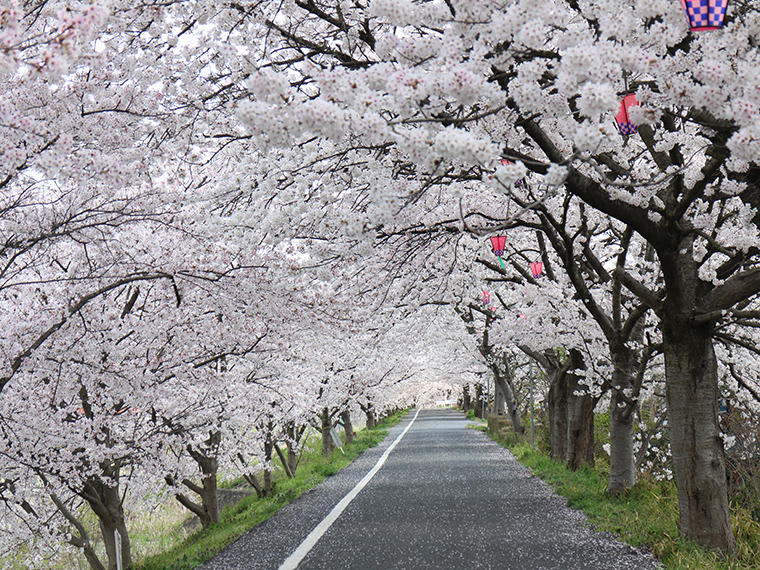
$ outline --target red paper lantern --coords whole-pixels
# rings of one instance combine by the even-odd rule
[[[533,277],[536,278],[540,277],[543,273],[543,263],[541,262],[533,262],[535,263],[530,263],[530,266]]]
[[[617,123],[621,134],[626,135],[636,134],[637,130],[637,126],[629,119],[629,110],[631,107],[639,105],[638,101],[636,99],[634,94],[629,94],[621,101],[619,113],[615,117]]]
[[[493,253],[498,257],[503,256],[505,250],[506,242],[506,236],[497,236],[489,238],[492,245]]]
[[[701,31],[714,30],[722,28],[726,12],[728,0],[680,0],[687,14],[691,31]]]

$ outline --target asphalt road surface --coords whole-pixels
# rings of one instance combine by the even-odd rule
[[[253,529],[201,567],[208,570],[293,569],[366,570],[411,569],[460,570],[466,569],[563,570],[586,569],[652,569],[661,567],[652,557],[614,539],[611,535],[592,531],[581,513],[565,506],[566,500],[528,472],[511,454],[479,431],[467,428],[469,423],[459,411],[435,409],[409,412],[379,447],[368,450],[352,464]]]

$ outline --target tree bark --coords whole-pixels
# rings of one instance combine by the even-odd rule
[[[736,552],[736,543],[731,529],[724,452],[717,412],[718,383],[717,364],[712,342],[714,321],[693,322],[692,317],[702,304],[702,295],[710,288],[699,279],[694,258],[694,235],[689,235],[679,241],[672,252],[657,250],[668,287],[668,295],[660,313],[666,376],[666,396],[668,411],[668,430],[670,439],[674,476],[678,491],[681,535],[705,547]]]
[[[202,473],[202,483],[203,493],[201,496],[202,505],[208,516],[209,524],[218,523],[220,519],[220,513],[218,497],[217,477],[218,461],[216,457],[206,457],[199,463]]]
[[[295,475],[298,464],[298,445],[305,430],[305,425],[298,428],[296,427],[295,422],[289,422],[286,427],[287,439],[286,443],[287,447],[287,459],[288,465],[292,474]]]
[[[200,497],[200,506],[184,496],[180,494],[175,495],[178,501],[198,516],[202,526],[206,527],[213,523],[218,523],[220,519],[217,478],[218,466],[217,452],[221,439],[221,432],[213,432],[203,444],[203,449],[198,449],[188,445],[188,451],[190,455],[197,464],[201,473],[201,484],[197,485],[188,479],[183,480],[183,484]]]
[[[366,428],[371,429],[375,428],[377,423],[376,415],[373,404],[371,402],[366,405],[367,406],[361,405],[360,406],[366,417]]]
[[[586,387],[580,383],[577,375],[572,374],[573,370],[584,369],[582,355],[575,349],[571,349],[570,353],[560,367],[557,356],[548,350],[540,359],[549,378],[550,384],[548,398],[550,429],[550,452],[552,459],[567,463],[569,468],[576,470],[586,464],[594,465],[593,449],[594,445],[594,410],[597,400],[586,393]]]
[[[506,399],[503,391],[498,383],[499,382],[495,382],[493,403],[490,412],[491,414],[504,415],[506,411]]]
[[[550,455],[553,460],[562,462],[566,461],[567,438],[568,434],[567,411],[567,397],[566,374],[557,366],[552,366],[553,361],[550,361],[545,369],[549,380],[548,405],[548,411],[550,426]]]
[[[50,493],[50,497],[60,512],[69,522],[74,528],[78,534],[71,533],[67,542],[73,546],[81,550],[91,570],[106,570],[99,558],[92,545],[89,534],[84,525],[59,498],[55,493]],[[41,479],[47,486],[49,484],[47,479],[43,474],[39,474]]]
[[[483,387],[479,381],[475,386],[475,396],[473,405],[476,417],[485,418],[485,409],[486,405],[484,400]]]
[[[278,443],[274,443],[274,448],[280,460],[286,475],[289,478],[293,478],[294,476],[293,472],[291,471],[289,463],[287,458],[280,448]]]
[[[264,457],[266,466],[263,471],[262,477],[263,481],[263,491],[265,496],[270,496],[273,490],[271,462],[273,457],[274,447],[273,435],[271,429],[272,426],[270,424],[267,437],[264,442]]]
[[[327,407],[325,407],[320,414],[322,443],[322,452],[323,456],[328,457],[334,452],[335,446],[330,433],[332,426],[332,418]]]
[[[497,387],[497,394],[499,391],[503,395],[506,406],[507,412],[510,418],[515,433],[524,434],[524,429],[521,422],[521,415],[516,400],[515,402],[513,387],[511,380],[511,371],[507,367],[506,356],[504,360],[506,374],[502,375],[498,367],[493,365],[492,369],[494,374],[494,380]]]
[[[672,323],[670,318],[663,318],[663,333],[666,375],[666,395],[668,410],[668,426],[673,462],[673,470],[678,492],[681,535],[709,548],[723,549],[733,553],[736,549],[736,543],[731,529],[724,452],[717,416],[717,365],[711,339],[711,325],[695,327],[682,323]]]
[[[352,444],[354,440],[353,431],[353,427],[351,419],[350,410],[346,409],[341,412],[341,419],[344,429],[346,440],[346,445]]]
[[[121,547],[120,551],[123,570],[131,568],[131,551],[129,534],[125,522],[118,475],[119,466],[108,466],[103,471],[111,481],[107,483],[100,479],[87,481],[80,494],[88,503],[98,518],[108,561],[108,570],[117,570],[117,548],[114,531],[118,531],[121,537]]]
[[[632,354],[626,347],[610,347],[612,355],[614,368],[611,380],[612,387],[610,405],[610,476],[607,491],[610,495],[618,496],[626,493],[636,484],[638,475],[633,444],[634,436],[634,410],[627,400],[626,394],[632,394],[633,386],[631,379],[635,372],[632,368],[633,364]]]
[[[464,412],[469,411],[472,407],[470,395],[469,390],[469,385],[464,385],[462,389],[462,408]]]
[[[119,533],[121,540],[121,554],[122,568],[126,570],[132,568],[131,559],[131,552],[129,536],[124,519],[124,515],[118,490],[109,488],[103,495],[116,495],[116,497],[108,499],[109,505],[108,509],[109,515],[99,520],[109,564],[108,566],[109,570],[117,570],[117,546],[115,532]]]
[[[594,465],[594,411],[596,400],[588,394],[586,386],[579,382],[579,377],[568,371],[566,384],[567,398],[567,450],[565,460],[570,470],[577,470],[586,465]],[[570,358],[580,358],[578,352]]]

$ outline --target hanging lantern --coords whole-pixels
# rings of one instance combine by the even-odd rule
[[[500,257],[504,254],[506,243],[506,236],[495,236],[490,238],[492,246],[493,252],[496,256]]]
[[[491,243],[493,252],[498,258],[503,269],[506,269],[502,259],[505,250],[506,244],[506,236],[495,236],[490,238]]]
[[[490,303],[490,294],[487,290],[482,292],[482,296],[481,298],[484,305],[486,308]]]
[[[533,262],[535,263],[530,263],[530,267],[532,274],[534,278],[539,278],[543,273],[543,263],[541,262]]]
[[[637,130],[637,126],[629,119],[629,110],[630,108],[639,104],[634,94],[629,94],[621,101],[619,113],[615,117],[617,123],[621,134],[626,135],[636,134]]]
[[[691,31],[703,31],[714,30],[722,28],[726,12],[728,0],[680,0],[687,14]]]

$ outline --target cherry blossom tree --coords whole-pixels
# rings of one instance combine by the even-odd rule
[[[352,165],[364,155],[384,164],[388,184],[378,184],[378,167],[365,176],[349,168],[352,187],[374,205],[382,204],[396,214],[395,224],[411,219],[425,227],[425,212],[436,212],[435,223],[455,214],[471,229],[487,185],[482,186],[477,207],[460,193],[476,187],[475,181],[498,180],[497,193],[531,171],[546,177],[544,200],[559,188],[627,225],[650,244],[657,257],[664,287],[652,289],[623,269],[614,278],[659,316],[667,371],[669,423],[680,501],[682,534],[710,547],[733,549],[716,412],[717,368],[712,349],[712,330],[726,312],[758,293],[754,264],[756,191],[751,183],[757,110],[750,69],[756,47],[751,40],[758,13],[741,4],[731,8],[725,29],[709,34],[690,33],[682,7],[670,2],[637,3],[612,1],[585,6],[572,2],[514,2],[504,6],[483,2],[414,3],[399,0],[373,2],[366,8],[314,2],[296,3],[278,13],[263,11],[257,24],[269,30],[265,64],[247,80],[252,98],[237,102],[238,113],[262,146],[289,146],[308,134],[335,141]],[[631,137],[617,134],[612,117],[623,95],[635,91],[641,104],[630,112],[639,132]],[[442,184],[461,198],[432,206]],[[377,227],[368,204],[356,228]],[[476,226],[479,231],[499,229],[503,215]],[[513,161],[512,166],[494,163],[499,154]],[[280,70],[296,71],[290,78]]]
[[[717,408],[719,369],[713,343],[726,344],[728,373],[740,394],[754,389],[733,360],[746,349],[756,317],[759,190],[756,186],[758,154],[757,36],[760,15],[750,3],[731,3],[724,28],[708,34],[690,31],[681,5],[665,0],[515,0],[508,2],[377,0],[354,4],[337,0],[301,0],[220,5],[210,1],[75,7],[49,0],[4,4],[0,59],[5,97],[0,108],[0,183],[3,189],[4,317],[13,331],[4,347],[3,391],[24,374],[25,367],[99,303],[143,282],[163,283],[169,299],[179,278],[212,277],[189,249],[179,248],[172,263],[160,263],[141,250],[147,234],[126,229],[136,220],[172,224],[173,213],[215,214],[207,229],[221,228],[236,257],[248,246],[288,250],[283,288],[295,293],[304,258],[328,303],[285,294],[324,315],[350,292],[355,301],[355,321],[381,310],[407,315],[427,303],[465,298],[476,238],[541,220],[548,240],[568,249],[550,284],[522,288],[529,296],[568,301],[554,307],[574,315],[577,305],[566,300],[575,294],[596,323],[573,332],[559,330],[551,345],[608,355],[607,370],[594,370],[598,359],[584,357],[585,376],[611,379],[622,431],[628,430],[638,375],[647,350],[634,325],[646,309],[659,327],[646,346],[661,344],[665,360],[669,430],[679,497],[682,534],[712,548],[733,549]],[[613,122],[623,96],[635,93],[639,104],[629,111],[638,132],[622,136]],[[515,339],[523,344],[538,332],[538,322]],[[324,369],[305,376],[311,391]],[[584,216],[603,230],[582,230]],[[530,176],[531,195],[515,183]],[[350,374],[334,393],[350,391]],[[182,188],[170,197],[156,188]],[[603,242],[608,231],[616,240],[608,249]],[[572,224],[561,224],[563,203]],[[537,313],[551,303],[535,302]]]

